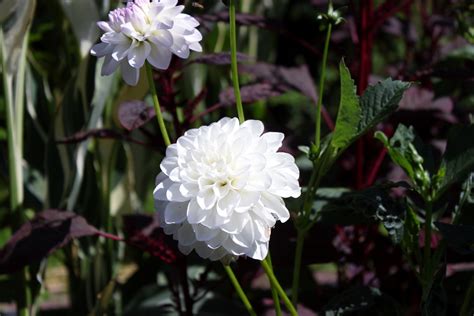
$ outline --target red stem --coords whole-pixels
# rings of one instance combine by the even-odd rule
[[[97,234],[98,235],[102,237],[117,241],[124,241],[124,239],[122,237],[107,233],[106,232],[98,231]]]
[[[329,113],[325,107],[323,105],[322,108],[322,116],[328,128],[332,131],[334,130],[335,125]]]
[[[368,0],[364,1],[360,1],[359,34],[359,58],[360,56],[359,65],[359,73],[357,91],[359,95],[362,95],[366,88],[367,88],[372,65],[371,64],[373,37],[372,31],[370,28],[371,20],[373,16],[373,0]],[[356,156],[356,188],[361,190],[364,186],[364,161],[365,157],[364,152],[364,142],[362,137],[357,143]]]
[[[368,187],[372,185],[375,181],[379,170],[382,164],[387,153],[387,149],[383,147],[376,159],[368,177],[365,186]]]

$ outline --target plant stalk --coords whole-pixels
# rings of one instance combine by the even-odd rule
[[[295,253],[294,267],[292,285],[292,292],[291,292],[293,304],[297,304],[300,275],[302,256],[306,232],[311,228],[312,224],[308,225],[307,226],[311,208],[313,204],[311,203],[319,187],[320,181],[324,171],[328,166],[323,162],[325,161],[317,161],[321,164],[319,166],[314,162],[312,172],[305,195],[302,208],[300,215],[301,220],[304,221],[303,225],[297,226],[297,243]],[[316,219],[313,220],[313,224],[314,222]]]
[[[276,316],[281,316],[282,314],[282,312],[279,298],[277,289],[272,285],[271,288],[272,297],[274,302],[274,305]],[[269,266],[272,270],[273,272],[273,269],[270,252],[268,252],[268,254],[265,260],[266,260]]]
[[[261,264],[270,281],[271,285],[277,290],[279,294],[286,306],[292,316],[298,316],[297,312],[294,306],[279,283],[267,261],[263,260]]]
[[[8,73],[7,55],[4,38],[3,29],[0,28],[1,61],[6,110],[7,143],[8,149],[9,184],[10,206],[12,214],[18,214],[17,220],[13,225],[13,229],[18,229],[24,220],[24,216],[22,208],[24,195],[23,190],[23,175],[21,166],[23,153],[23,132],[24,122],[23,118],[24,108],[24,95],[26,60],[26,52],[28,44],[28,34],[24,37],[22,45],[22,51],[20,56],[16,78],[12,75]],[[31,309],[31,293],[28,281],[29,278],[28,267],[24,267],[18,274],[18,285],[21,289],[16,300],[17,305],[18,315],[23,316],[29,316]],[[13,82],[14,78],[16,87],[15,94],[13,94]]]
[[[162,114],[159,102],[158,97],[153,78],[153,74],[152,69],[149,63],[146,63],[146,69],[148,82],[153,101],[154,108],[155,110],[158,123],[164,142],[167,147],[171,144]]]
[[[243,123],[245,119],[240,90],[239,83],[238,69],[237,58],[237,46],[236,23],[236,0],[229,0],[229,28],[230,36],[231,58],[231,65],[232,79],[237,110],[238,116],[240,123]]]
[[[432,224],[432,202],[428,201],[426,204],[426,208],[425,229],[425,236],[423,264],[423,275],[425,283],[431,278],[431,246]]]
[[[319,95],[317,104],[316,115],[315,143],[316,151],[318,153],[320,149],[321,135],[321,121],[322,103],[324,90],[324,86],[326,73],[327,59],[330,40],[332,29],[332,24],[328,23],[324,48],[321,74],[319,84]]]
[[[297,238],[295,254],[294,268],[293,272],[292,289],[291,295],[292,301],[293,304],[297,304],[298,300],[298,292],[300,276],[301,265],[303,249],[304,245],[305,238],[305,234],[299,230],[298,230],[297,234]]]
[[[230,280],[244,305],[251,316],[255,316],[257,315],[247,297],[245,293],[241,287],[237,279],[230,266],[224,264],[224,268],[229,277]]]

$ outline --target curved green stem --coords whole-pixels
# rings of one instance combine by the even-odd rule
[[[327,30],[325,43],[323,55],[322,67],[320,79],[319,84],[319,95],[316,112],[316,122],[315,141],[316,151],[320,151],[321,129],[321,119],[322,103],[324,90],[324,86],[326,73],[327,60],[329,44],[331,35],[332,28],[332,24],[329,22]]]
[[[265,260],[261,262],[261,264],[267,275],[270,281],[271,285],[275,288],[285,304],[287,308],[292,316],[296,316],[298,315],[296,310],[294,306],[279,283],[273,272],[273,271],[266,261]]]
[[[271,290],[272,296],[274,303],[275,310],[276,316],[281,316],[282,314],[282,312],[279,298],[277,289],[273,286],[271,286]],[[270,252],[269,252],[265,260],[266,260],[269,266],[272,270],[273,272],[273,268],[271,259]]]
[[[152,69],[149,63],[146,63],[146,69],[148,82],[153,101],[153,103],[160,130],[164,141],[165,145],[168,146],[171,144],[162,115],[160,106],[157,93],[154,82]]]
[[[241,287],[235,275],[229,265],[224,264],[224,268],[230,279],[237,293],[251,316],[255,316],[257,315],[249,301],[245,293]]]
[[[239,83],[238,69],[237,58],[237,46],[236,23],[236,0],[230,0],[229,7],[229,26],[230,36],[231,58],[231,64],[232,78],[234,90],[236,104],[237,108],[238,116],[240,123],[243,123],[245,119],[244,114],[241,97]]]

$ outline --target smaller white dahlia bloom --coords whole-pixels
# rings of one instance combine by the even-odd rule
[[[165,233],[173,236],[178,242],[180,251],[187,255],[194,249],[201,257],[213,260],[228,260],[243,255],[262,260],[266,257],[272,228],[278,220],[284,223],[290,216],[282,198],[301,196],[301,190],[298,182],[299,171],[292,156],[277,150],[282,146],[283,134],[272,132],[263,133],[264,127],[262,122],[255,120],[247,120],[242,124],[235,118],[224,118],[210,125],[189,130],[173,144],[167,148],[166,155],[160,166],[162,172],[157,176],[154,196],[158,219]]]
[[[105,57],[101,75],[110,75],[120,66],[123,78],[128,85],[136,85],[139,78],[139,71],[146,61],[156,68],[164,70],[168,68],[173,54],[185,59],[189,57],[190,50],[201,52],[202,48],[199,43],[203,37],[196,28],[200,23],[191,16],[182,13],[184,6],[177,6],[178,0],[136,0],[128,3],[126,7],[115,9],[109,13],[109,21],[98,21],[99,28],[105,32],[101,37],[101,42],[92,47],[91,54],[98,57]]]

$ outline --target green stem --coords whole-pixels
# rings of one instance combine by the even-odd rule
[[[298,315],[296,310],[294,306],[279,283],[267,261],[263,260],[261,264],[270,281],[271,285],[277,290],[279,294],[286,306],[292,316],[296,316]]]
[[[291,294],[292,302],[293,304],[297,304],[298,300],[298,291],[299,287],[300,273],[302,257],[304,242],[305,238],[304,233],[302,233],[299,229],[298,231],[297,240],[295,254],[294,268],[293,273],[292,290]]]
[[[146,63],[146,69],[148,82],[150,89],[151,94],[153,99],[153,103],[160,130],[164,141],[165,145],[168,146],[171,144],[166,128],[163,118],[159,102],[158,97],[153,78],[153,74],[152,69],[149,63]]]
[[[425,230],[425,238],[424,251],[423,266],[424,272],[423,274],[425,282],[431,279],[431,246],[432,224],[432,202],[427,200],[426,207]]]
[[[315,145],[317,153],[320,149],[321,133],[321,118],[322,104],[324,89],[324,85],[326,73],[327,60],[329,44],[331,35],[332,28],[332,24],[329,22],[327,30],[325,43],[323,55],[322,67],[320,79],[319,84],[319,95],[316,112],[316,122],[315,141]]]
[[[231,58],[231,64],[232,78],[234,90],[236,104],[237,108],[238,116],[240,123],[243,123],[245,119],[244,114],[241,97],[239,83],[238,69],[237,58],[237,46],[236,23],[236,8],[235,0],[230,0],[229,7],[229,26],[230,36]]]
[[[427,299],[432,287],[433,283],[433,276],[432,269],[434,262],[431,255],[431,246],[432,224],[432,202],[430,199],[426,199],[426,215],[424,227],[425,239],[424,243],[423,258],[423,263],[421,271],[422,281],[422,301],[426,302]]]
[[[282,314],[282,312],[279,298],[277,289],[273,286],[271,286],[271,290],[272,296],[274,303],[275,310],[276,316],[281,316]],[[268,252],[268,254],[265,260],[266,260],[269,266],[272,270],[273,272],[273,269],[270,252]]]
[[[460,316],[468,316],[470,306],[474,300],[474,275],[471,279],[471,281],[462,305],[460,313]]]
[[[251,316],[255,316],[257,315],[249,301],[246,295],[240,285],[235,275],[229,265],[224,264],[224,268],[230,279],[237,293]]]
[[[16,90],[13,96],[13,75],[8,73],[7,54],[4,38],[3,29],[0,27],[0,56],[2,68],[3,82],[5,98],[6,114],[8,157],[10,205],[12,214],[18,213],[18,220],[12,226],[13,229],[18,229],[23,222],[24,216],[22,211],[23,199],[23,179],[21,163],[22,159],[23,129],[24,97],[26,53],[28,42],[28,35],[23,38],[22,51],[19,60],[18,68],[15,80]],[[28,267],[24,267],[18,274],[18,284],[21,289],[18,294],[17,301],[18,314],[21,316],[26,316],[30,315],[31,297],[31,293],[28,281],[29,278]]]

